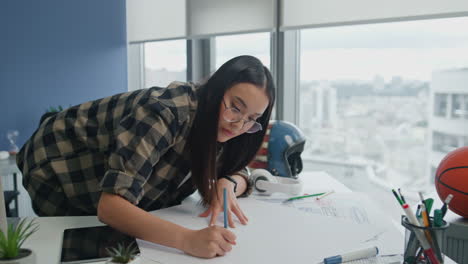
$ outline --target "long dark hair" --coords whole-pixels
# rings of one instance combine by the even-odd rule
[[[275,88],[270,71],[256,58],[252,56],[238,56],[223,64],[197,91],[198,105],[196,116],[190,134],[189,139],[192,179],[197,187],[203,199],[202,204],[210,204],[213,198],[218,177],[225,175],[230,175],[244,168],[253,159],[262,143],[271,114],[275,99]],[[220,106],[226,90],[239,83],[251,83],[260,89],[264,89],[269,99],[268,107],[261,117],[256,120],[264,127],[261,131],[251,134],[245,133],[221,144],[223,150],[218,166],[216,161],[219,144],[217,140],[218,124],[220,112]]]

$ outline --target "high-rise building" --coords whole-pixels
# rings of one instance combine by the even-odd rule
[[[430,95],[431,102],[430,106],[429,127],[429,149],[428,174],[432,183],[434,182],[435,172],[440,162],[447,153],[457,148],[468,145],[468,68],[456,69],[437,71],[432,74],[431,90]]]
[[[337,120],[337,93],[336,88],[331,85],[328,81],[320,81],[320,82],[312,84],[307,87],[307,93],[304,93],[301,105],[302,107],[301,112],[304,116],[301,126],[308,128],[336,128]]]

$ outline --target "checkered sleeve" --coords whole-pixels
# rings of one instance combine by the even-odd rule
[[[115,142],[114,147],[109,156],[108,164],[109,168],[100,183],[103,191],[119,195],[123,197],[134,204],[138,204],[140,200],[144,195],[143,186],[152,174],[153,166],[158,162],[160,158],[174,143],[174,139],[177,132],[180,129],[176,118],[171,108],[165,105],[154,98],[150,98],[149,101],[135,107],[132,112],[121,120],[115,135]]]

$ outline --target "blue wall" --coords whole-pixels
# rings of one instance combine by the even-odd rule
[[[61,105],[65,107],[126,91],[127,87],[127,61],[125,0],[80,0],[76,1],[56,0],[0,0],[0,150],[7,150],[9,146],[6,136],[7,129],[17,129],[20,134],[18,143],[20,147],[31,135],[37,127],[40,117],[48,107]]]

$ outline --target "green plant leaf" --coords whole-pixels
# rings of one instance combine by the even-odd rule
[[[115,247],[110,248],[106,248],[106,250],[109,254],[113,262],[118,263],[127,263],[134,259],[136,255],[137,249],[138,248],[134,247],[134,242],[133,242],[126,246],[120,243]]]
[[[31,220],[23,219],[15,226],[12,224],[8,225],[7,236],[0,231],[0,253],[1,251],[0,258],[3,259],[11,259],[17,257],[20,251],[21,246],[25,241],[28,238],[35,232],[38,230],[38,224]]]

